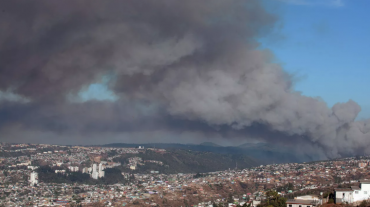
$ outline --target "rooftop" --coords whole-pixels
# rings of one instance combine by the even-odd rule
[[[318,203],[318,200],[310,200],[294,199],[288,199],[286,203],[289,204],[311,204],[309,205],[313,204],[314,205]]]
[[[350,188],[336,188],[333,190],[338,191],[354,191]]]

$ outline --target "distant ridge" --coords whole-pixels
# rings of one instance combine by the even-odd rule
[[[301,162],[305,162],[316,161],[315,158],[297,153],[294,149],[274,144],[266,143],[248,143],[237,146],[228,146],[226,147],[220,146],[211,142],[206,142],[198,145],[192,144],[166,143],[152,143],[142,144],[114,143],[101,146],[106,147],[128,147],[132,148],[134,147],[143,146],[146,148],[151,148],[174,149],[172,150],[180,149],[196,151],[203,152],[211,152],[220,154],[239,155],[244,155],[249,157],[255,160],[259,163],[264,164],[276,164],[280,163]]]
[[[246,148],[255,147],[260,147],[268,145],[265,143],[246,143],[242,144],[236,147]]]
[[[256,151],[256,150],[263,151],[275,152],[284,153],[289,153],[293,150],[288,147],[286,147],[279,145],[268,143],[244,143],[246,144],[239,145],[238,148],[242,148],[244,149]]]
[[[198,145],[207,146],[219,147],[223,147],[220,145],[216,144],[212,142],[204,142]]]

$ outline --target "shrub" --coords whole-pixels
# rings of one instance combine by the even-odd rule
[[[362,207],[366,207],[368,204],[369,203],[365,200],[363,200],[360,204],[359,206]]]

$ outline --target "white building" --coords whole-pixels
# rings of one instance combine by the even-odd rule
[[[299,196],[292,199],[287,200],[286,205],[287,203],[287,207],[314,207],[322,203],[321,199],[318,198],[318,196],[312,195],[305,195],[303,196]]]
[[[94,179],[98,179],[97,165],[95,164],[93,164],[91,177]]]
[[[335,203],[353,203],[354,201],[353,194],[353,190],[350,188],[337,188],[339,189],[335,189]]]
[[[103,170],[103,166],[101,162],[99,165],[99,170],[98,174],[99,178],[100,178],[104,177],[105,173]]]
[[[64,170],[55,170],[56,175],[58,173],[65,174],[66,171]]]
[[[102,163],[101,164],[100,162],[99,167],[97,170],[97,165],[95,164],[93,164],[92,168],[92,172],[91,176],[94,180],[95,179],[101,178],[105,176],[105,174]]]
[[[84,173],[91,174],[92,170],[92,169],[90,166],[89,168],[85,167],[83,168],[82,169],[82,173]]]
[[[29,182],[30,182],[30,186],[35,186],[33,185],[38,184],[38,173],[33,171],[32,173],[31,171]]]
[[[359,163],[359,167],[362,168],[366,167],[367,165],[367,163]]]
[[[335,189],[335,202],[338,203],[353,203],[359,201],[366,200],[370,198],[370,181],[368,181],[364,180],[366,181],[361,181],[360,186],[351,186],[351,188],[339,188]]]
[[[38,166],[27,166],[28,169],[34,170],[38,168]]]
[[[20,166],[27,166],[31,165],[31,161],[27,161],[29,162],[19,163],[16,165]]]
[[[72,172],[78,172],[79,171],[79,167],[77,166],[69,166],[68,169]]]

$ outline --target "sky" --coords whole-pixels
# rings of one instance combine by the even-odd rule
[[[157,0],[126,1],[122,0],[101,1],[97,0],[65,1],[0,1],[0,28],[4,28],[0,36],[0,141],[63,144],[101,144],[122,142],[137,143],[169,142],[174,143],[191,143],[212,142],[225,145],[235,145],[250,142],[264,142],[290,147],[298,152],[322,158],[331,158],[370,153],[370,118],[368,93],[370,28],[367,0],[189,0],[185,1]]]
[[[280,18],[274,32],[260,39],[261,48],[266,48],[271,50],[275,56],[277,62],[281,63],[286,71],[295,76],[295,90],[300,91],[303,95],[322,98],[331,108],[336,102],[346,102],[351,99],[357,102],[362,109],[357,118],[358,120],[370,118],[370,98],[367,91],[370,86],[370,37],[370,15],[368,11],[370,7],[370,1],[365,0],[266,0],[265,5],[271,12],[278,14]],[[103,82],[96,82],[80,92],[79,97],[84,100],[94,99],[101,100],[115,100],[115,96]]]
[[[271,11],[280,14],[280,21],[277,25],[275,36],[261,39],[262,47],[271,49],[276,57],[276,61],[281,62],[285,70],[295,75],[297,78],[295,89],[302,92],[305,95],[314,97],[318,96],[325,100],[330,107],[339,102],[345,102],[351,99],[355,101],[361,106],[362,110],[359,115],[358,119],[370,118],[370,98],[367,91],[370,87],[370,48],[370,14],[367,9],[370,8],[370,1],[366,0],[321,0],[317,1],[313,0],[279,0],[275,1],[266,1],[267,6],[271,7]]]

